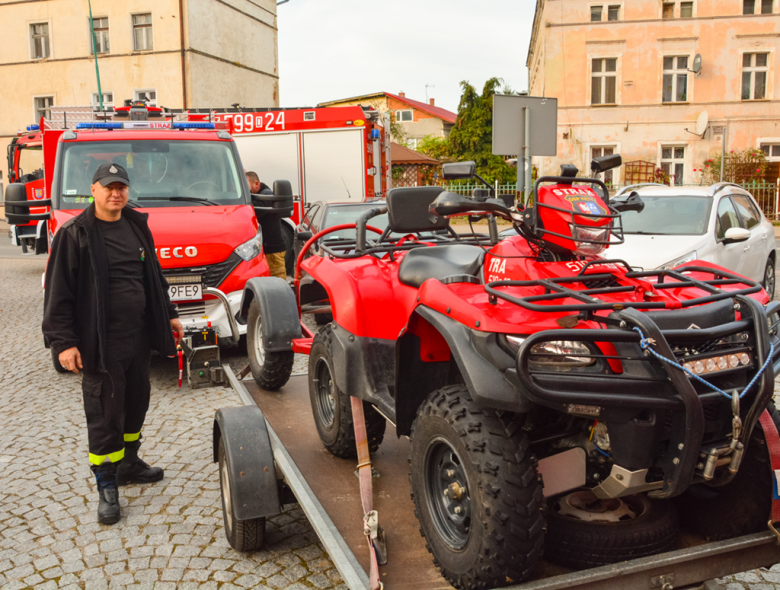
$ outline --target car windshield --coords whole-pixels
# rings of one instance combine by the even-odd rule
[[[328,208],[323,221],[323,229],[343,224],[352,224],[356,223],[358,218],[369,209],[383,206],[384,202],[374,204],[347,205],[341,206],[332,206]],[[347,239],[352,240],[356,239],[356,229],[347,229],[335,232],[325,236],[325,240]],[[368,225],[372,226],[382,231],[386,229],[388,222],[388,217],[386,213],[372,218],[368,221]],[[368,232],[370,238],[374,232]]]
[[[707,230],[712,199],[707,197],[691,196],[667,196],[661,197],[641,196],[645,208],[641,212],[629,211],[621,213],[624,234],[677,235],[703,235]]]
[[[229,143],[212,141],[188,141],[135,140],[128,141],[65,143],[60,149],[64,150],[61,171],[60,209],[85,208],[92,200],[90,187],[95,170],[104,163],[118,163],[127,170],[130,182],[129,199],[139,207],[192,207],[194,203],[233,205],[247,203],[234,153]]]

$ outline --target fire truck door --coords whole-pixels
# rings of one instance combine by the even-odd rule
[[[366,197],[365,177],[366,164],[364,156],[363,128],[352,129],[306,133],[302,135],[304,159],[304,188],[307,202],[312,203],[316,201],[341,202],[352,201],[363,202]]]

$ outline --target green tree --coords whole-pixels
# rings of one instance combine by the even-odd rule
[[[416,149],[419,152],[443,162],[450,161],[449,151],[450,147],[448,138],[442,137],[438,137],[431,135],[427,135],[418,142]]]

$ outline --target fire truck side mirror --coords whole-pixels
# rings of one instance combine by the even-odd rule
[[[287,196],[292,197],[293,195],[291,184],[288,180],[275,180],[273,187],[273,192],[275,196]]]
[[[464,162],[447,163],[442,166],[443,177],[445,180],[464,179],[473,178],[476,174],[476,165],[474,161],[468,161]]]
[[[50,200],[32,201],[28,201],[26,186],[21,183],[11,183],[6,187],[5,196],[5,205],[6,221],[11,225],[18,225],[25,224],[31,221],[38,221],[51,218],[49,213],[31,215],[29,211],[31,206],[40,207],[49,206]],[[19,203],[13,207],[12,203]]]

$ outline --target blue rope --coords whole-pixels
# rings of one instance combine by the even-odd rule
[[[642,331],[639,327],[632,328],[640,334],[640,347],[644,350],[649,351],[654,357],[679,369],[700,382],[730,399],[733,397],[723,390],[712,384],[676,362],[664,357],[651,348],[651,339],[645,337]],[[765,362],[739,396],[741,398],[753,387],[770,363],[774,352],[774,346],[770,341],[770,348],[769,353]]]

